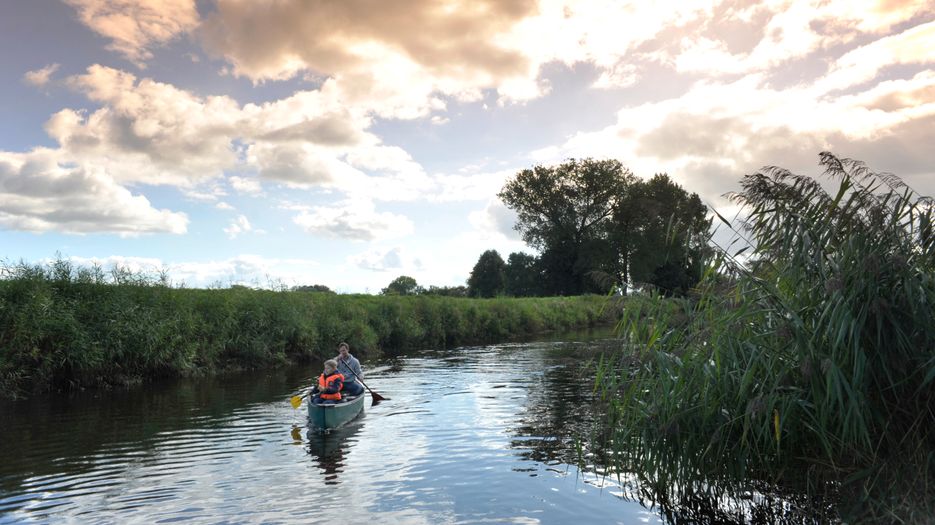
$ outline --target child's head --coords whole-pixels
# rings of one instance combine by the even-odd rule
[[[337,363],[334,359],[329,359],[324,362],[324,370],[325,374],[329,374],[335,371],[337,367]]]

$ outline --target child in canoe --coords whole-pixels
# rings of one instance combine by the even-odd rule
[[[334,359],[330,359],[324,362],[324,372],[319,376],[317,384],[312,387],[310,394],[312,397],[312,402],[318,404],[332,404],[340,402],[342,398],[341,391],[344,385],[344,378],[343,374],[337,372],[337,363]]]

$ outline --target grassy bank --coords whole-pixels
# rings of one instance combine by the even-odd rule
[[[54,388],[126,384],[150,378],[209,372],[227,368],[257,368],[332,355],[337,342],[348,341],[360,355],[504,340],[550,331],[580,328],[609,323],[613,318],[603,297],[470,299],[430,296],[379,296],[260,290],[237,287],[226,289],[191,289],[167,287],[158,280],[122,272],[107,274],[95,268],[75,268],[63,260],[47,266],[21,265],[7,266],[0,282],[0,391],[5,397]]]
[[[749,219],[743,232],[755,246],[746,260],[724,251],[693,301],[644,303],[645,310],[627,309],[621,328],[631,343],[630,352],[604,363],[601,378],[619,469],[640,472],[646,484],[664,494],[659,499],[721,501],[725,491],[749,493],[759,480],[775,487],[793,487],[832,504],[833,514],[847,522],[928,523],[935,510],[935,245],[931,199],[918,197],[895,177],[873,174],[860,164],[826,156],[822,162],[841,190],[829,195],[815,181],[777,169],[746,177],[736,201],[746,206]]]

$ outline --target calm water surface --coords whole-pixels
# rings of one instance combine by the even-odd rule
[[[424,352],[388,361],[364,362],[368,386],[390,400],[365,408],[364,414],[348,426],[326,436],[308,433],[306,406],[294,411],[287,400],[310,385],[317,371],[306,368],[210,379],[84,396],[66,396],[0,404],[0,522],[167,523],[180,521],[218,523],[258,522],[403,523],[662,523],[659,513],[626,498],[634,490],[575,468],[574,435],[589,419],[577,414],[591,386],[577,377],[575,355],[602,342],[583,343],[528,343]]]

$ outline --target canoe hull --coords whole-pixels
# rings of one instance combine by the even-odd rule
[[[319,405],[309,402],[308,404],[309,420],[309,428],[320,431],[326,431],[338,428],[344,425],[358,416],[363,409],[365,394],[361,394],[355,398],[345,403]]]

